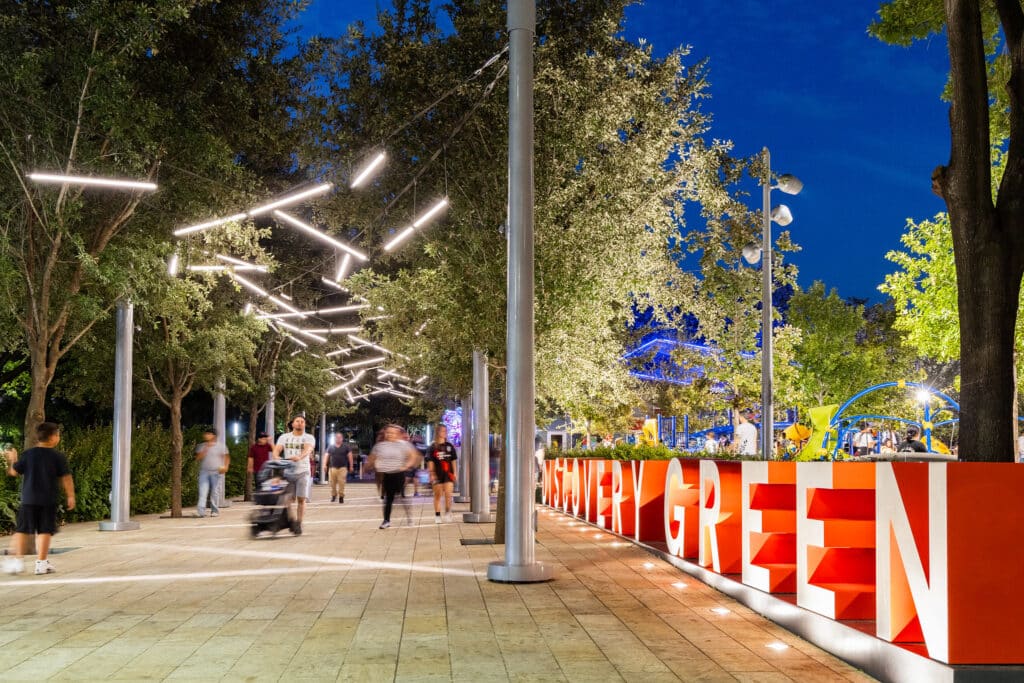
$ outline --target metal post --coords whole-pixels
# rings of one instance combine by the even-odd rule
[[[771,459],[773,451],[773,361],[772,357],[773,335],[772,266],[771,189],[770,154],[766,146],[763,150],[764,162],[763,193],[762,285],[762,346],[761,445],[761,455],[763,459]]]
[[[458,503],[471,503],[470,493],[471,489],[471,466],[470,462],[472,450],[473,438],[472,402],[471,395],[464,397],[461,401],[462,414],[461,419],[462,430],[459,450],[457,492],[452,501]]]
[[[464,440],[464,451],[473,455],[469,473],[472,482],[467,485],[471,500],[471,512],[463,514],[463,521],[469,523],[489,523],[495,521],[490,509],[488,423],[489,419],[488,392],[488,374],[486,357],[481,351],[473,351],[472,421],[471,430],[472,441]],[[464,406],[463,419],[467,419],[468,404]]]
[[[268,401],[265,408],[265,430],[269,436],[272,447],[276,443],[275,420],[274,408],[276,396],[275,388],[272,383],[269,388],[269,394]]]
[[[932,432],[930,424],[931,423],[930,400],[926,399],[924,406],[924,415],[923,420],[925,443],[928,452],[932,452]]]
[[[552,567],[535,562],[534,517],[534,441],[535,437],[534,314],[534,245],[533,222],[534,187],[533,170],[533,47],[536,19],[536,0],[509,0],[507,5],[510,43],[509,72],[509,151],[507,317],[507,419],[506,426],[507,450],[505,479],[506,503],[505,562],[490,563],[488,570],[488,579],[501,582],[533,582],[551,580],[553,576]]]
[[[99,522],[99,531],[119,531],[140,529],[140,524],[130,520],[131,437],[132,425],[132,375],[133,353],[133,304],[129,301],[119,300],[116,307],[115,385],[114,391],[113,440],[112,485],[111,494],[111,520]]]
[[[218,389],[214,396],[214,416],[213,418],[214,426],[217,431],[217,442],[226,448],[226,402],[224,381],[218,382]],[[216,493],[218,507],[230,507],[230,501],[226,498],[225,484],[226,476],[221,474],[218,478],[218,483]]]

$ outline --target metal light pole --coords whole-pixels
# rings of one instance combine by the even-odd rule
[[[99,522],[99,530],[104,531],[134,530],[140,528],[139,522],[130,521],[130,484],[131,462],[133,340],[133,303],[121,299],[116,305],[116,332],[112,481],[111,500],[111,520]]]
[[[763,150],[764,161],[763,196],[762,275],[762,351],[761,404],[762,408],[761,425],[761,457],[766,460],[771,459],[773,448],[773,301],[772,272],[773,266],[771,229],[771,178],[769,150],[766,146]]]
[[[761,454],[763,459],[771,459],[773,454],[774,435],[773,372],[773,284],[772,221],[786,227],[792,220],[792,215],[786,205],[780,205],[773,210],[771,206],[771,191],[775,188],[793,196],[802,190],[802,183],[792,175],[779,176],[779,185],[772,187],[769,150],[766,146],[763,150],[764,174],[762,179],[763,195],[763,230],[760,254],[762,265],[762,330],[761,423]],[[756,247],[743,249],[743,257],[750,263],[757,263]]]
[[[275,392],[275,388],[272,383],[269,388],[269,397],[265,409],[265,431],[269,436],[272,447],[276,443],[275,422],[275,413],[274,409],[276,396]]]
[[[214,416],[213,418],[214,426],[217,431],[217,443],[227,448],[226,441],[226,407],[225,386],[223,381],[219,381],[217,386],[217,390],[214,395]],[[217,489],[215,493],[219,507],[230,507],[230,502],[226,497],[226,476],[222,474],[218,478],[218,482]]]
[[[472,428],[472,443],[465,441],[467,451],[472,453],[473,462],[470,467],[471,484],[467,482],[466,486],[471,498],[471,512],[463,514],[463,521],[469,523],[490,523],[495,521],[490,509],[489,474],[489,449],[488,436],[489,432],[488,375],[486,357],[481,351],[473,351]],[[466,407],[462,420],[466,421]]]
[[[457,466],[458,479],[457,486],[457,492],[452,501],[458,503],[470,503],[471,471],[471,465],[470,461],[473,447],[472,393],[461,398],[461,406],[462,410],[461,421],[462,430],[460,451]]]
[[[535,561],[534,517],[534,440],[535,436],[534,315],[534,225],[533,221],[534,189],[533,166],[533,48],[536,20],[536,0],[509,0],[507,6],[510,43],[509,72],[509,149],[507,319],[507,452],[505,477],[506,501],[506,541],[504,562],[491,563],[488,569],[488,579],[500,582],[537,582],[553,579],[551,567]]]

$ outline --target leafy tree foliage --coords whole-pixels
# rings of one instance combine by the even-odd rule
[[[1024,195],[1024,117],[1019,109],[1024,99],[1024,9],[1018,0],[959,0],[894,0],[883,5],[872,31],[883,40],[903,44],[944,30],[948,41],[951,69],[947,95],[950,101],[951,156],[948,164],[935,169],[932,176],[933,188],[947,203],[955,260],[960,340],[962,419],[961,459],[999,461],[1013,460],[1016,428],[1014,390],[1014,341],[1024,263]],[[1005,149],[1004,171],[995,191],[992,159]]]

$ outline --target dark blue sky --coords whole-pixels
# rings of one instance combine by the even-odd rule
[[[799,267],[802,287],[820,279],[844,296],[883,299],[876,287],[893,267],[883,256],[898,246],[906,218],[925,219],[944,209],[942,201],[930,192],[931,169],[949,159],[948,106],[939,99],[949,66],[944,37],[906,49],[883,44],[866,34],[879,5],[878,0],[834,0],[818,6],[805,0],[650,0],[627,11],[626,35],[631,39],[644,37],[660,56],[680,45],[691,45],[693,60],[710,57],[710,99],[702,105],[714,115],[711,137],[733,140],[737,155],[750,155],[768,145],[776,171],[796,174],[806,184],[802,194],[793,198],[775,193],[775,201],[786,201],[795,217],[789,228],[803,251],[792,256]],[[373,26],[378,3],[364,0],[313,0],[301,21],[305,33],[338,34],[349,22],[360,19]],[[753,208],[760,208],[760,195],[750,198]]]

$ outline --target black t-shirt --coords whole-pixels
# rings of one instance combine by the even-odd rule
[[[332,446],[328,448],[329,462],[331,468],[349,468],[349,455],[352,449],[347,445],[343,444],[340,446]]]
[[[21,499],[21,504],[48,506],[57,504],[60,478],[70,474],[66,455],[54,449],[43,447],[34,447],[23,452],[14,464],[13,469],[23,476]]]
[[[916,452],[928,452],[926,445],[922,442],[916,439],[911,438],[903,442],[897,451],[903,453]]]
[[[457,458],[456,448],[450,443],[446,442],[442,444],[433,444],[428,448],[426,462],[434,462],[434,471],[437,482],[442,483],[452,482],[455,469],[455,462]]]

